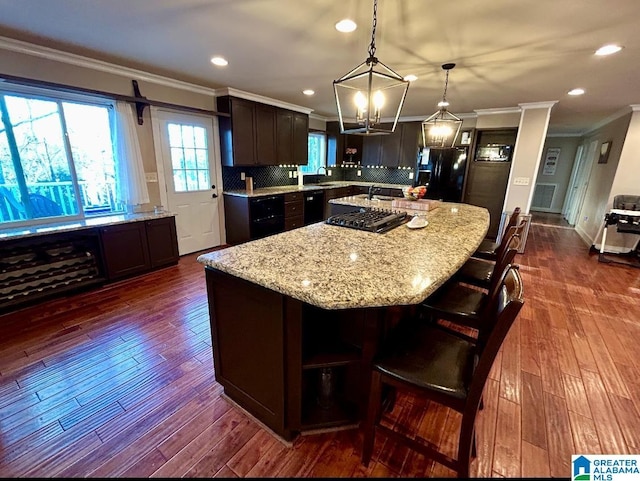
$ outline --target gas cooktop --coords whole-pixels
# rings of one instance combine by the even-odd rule
[[[346,227],[361,230],[378,233],[384,233],[404,223],[407,218],[407,212],[367,207],[363,207],[351,212],[333,215],[326,219],[327,224]]]

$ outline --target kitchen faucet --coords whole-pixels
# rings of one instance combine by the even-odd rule
[[[374,193],[379,193],[381,190],[381,188],[377,187],[373,184],[369,187],[368,192],[368,200],[371,200],[373,196]]]
[[[315,172],[319,175],[320,174],[320,170],[323,169],[324,169],[325,173],[324,175],[327,175],[327,170],[325,166],[320,166],[317,170],[317,172]]]

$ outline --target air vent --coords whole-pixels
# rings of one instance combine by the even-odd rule
[[[535,190],[534,195],[532,202],[531,208],[550,209],[552,205],[557,185],[558,184],[544,184],[538,183]]]

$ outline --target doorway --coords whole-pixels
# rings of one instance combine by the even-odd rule
[[[586,150],[583,145],[579,146],[576,156],[564,205],[562,213],[570,226],[575,226],[578,220],[578,216],[582,207],[590,177],[591,170],[596,152],[597,144],[597,140],[593,140]]]
[[[154,142],[161,199],[167,210],[176,214],[176,224],[179,254],[183,255],[221,245],[221,212],[222,206],[218,193],[222,183],[217,166],[219,162],[219,147],[213,134],[218,120],[210,117],[180,113],[159,109],[152,109],[152,117],[154,128]]]

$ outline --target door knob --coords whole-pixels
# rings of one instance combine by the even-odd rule
[[[215,192],[213,195],[212,193],[212,198],[214,198],[214,199],[218,197],[218,196]]]
[[[217,187],[214,185],[212,185],[211,188],[214,189]]]

